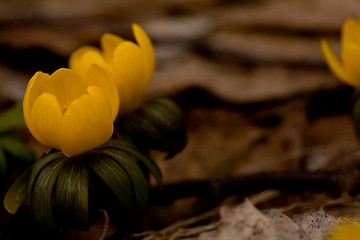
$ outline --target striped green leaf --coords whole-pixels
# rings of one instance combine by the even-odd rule
[[[123,167],[119,165],[116,161],[109,157],[102,155],[93,154],[88,160],[89,162],[89,166],[95,173],[112,191],[118,200],[120,204],[124,207],[124,209],[134,213],[134,197],[132,184],[130,179],[127,173]]]
[[[161,188],[162,186],[162,175],[160,170],[155,162],[147,155],[143,153],[133,145],[130,143],[122,140],[116,139],[112,139],[107,142],[107,143],[102,146],[106,148],[121,150],[124,151],[133,155],[139,160],[146,165],[155,178]]]
[[[27,188],[29,179],[31,172],[31,168],[28,168],[23,174],[16,179],[16,180],[11,186],[6,193],[4,199],[4,206],[7,211],[12,214],[15,214],[27,195]]]
[[[87,167],[81,159],[72,158],[63,160],[64,162],[63,166],[59,174],[56,185],[55,199],[56,213],[56,218],[61,227],[65,228],[74,228],[84,230],[88,230],[89,228],[88,185],[89,173]]]
[[[42,168],[32,186],[30,194],[30,204],[32,213],[34,220],[43,230],[55,235],[59,233],[54,214],[53,207],[53,198],[54,188],[60,172],[63,166],[64,161],[60,160],[53,161]]]
[[[121,151],[115,150],[111,151],[107,150],[102,151],[113,159],[117,161],[118,164],[122,166],[130,177],[135,197],[135,203],[136,211],[139,215],[145,208],[147,203],[149,191],[147,182],[141,170],[134,160],[126,153]]]

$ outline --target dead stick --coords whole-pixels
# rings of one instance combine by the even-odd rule
[[[356,190],[360,182],[360,171],[358,167],[352,167],[344,170],[326,171],[317,171],[313,172],[305,171],[267,172],[244,176],[244,175],[228,177],[221,177],[207,180],[191,181],[187,181],[174,184],[165,185],[162,190],[155,188],[152,191],[150,197],[150,204],[168,204],[179,198],[194,196],[203,197],[225,197],[232,194],[246,194],[259,191],[270,188],[278,189],[291,192],[300,190],[319,191],[334,191],[339,193],[346,192],[350,192]]]

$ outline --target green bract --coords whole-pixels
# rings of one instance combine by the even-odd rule
[[[142,153],[132,144],[119,139],[112,139],[103,145],[85,154],[74,157],[66,157],[62,152],[56,151],[45,155],[21,176],[16,181],[7,192],[4,201],[5,209],[11,213],[15,213],[27,195],[28,196],[33,216],[37,224],[51,233],[58,233],[62,229],[73,229],[88,230],[90,222],[90,213],[92,209],[106,208],[108,206],[90,206],[89,196],[92,191],[96,194],[99,189],[95,187],[101,187],[109,188],[124,211],[136,216],[145,209],[148,197],[148,182],[138,163],[143,163],[154,176],[161,186],[161,173],[154,161],[146,155]],[[92,183],[100,179],[100,185]],[[106,198],[109,196],[101,196]]]
[[[167,157],[170,158],[183,149],[187,141],[185,120],[182,112],[176,103],[169,98],[165,97],[155,97],[142,103],[138,108],[121,119],[121,124],[124,132],[135,141],[136,144],[146,149],[154,149],[169,153]]]

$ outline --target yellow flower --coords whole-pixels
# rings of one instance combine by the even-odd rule
[[[61,150],[65,155],[69,157],[77,155],[92,149],[104,143],[109,140],[113,133],[113,122],[117,115],[119,103],[118,94],[116,90],[115,84],[103,69],[95,65],[91,65],[83,76],[70,69],[60,69],[56,71],[51,75],[41,72],[37,72],[30,80],[27,86],[23,101],[24,116],[27,126],[34,137],[41,143],[47,146]]]
[[[326,40],[321,40],[321,48],[326,61],[336,76],[348,84],[358,88],[360,87],[360,69],[359,65],[360,59],[360,20],[348,19],[342,24],[341,35],[341,55],[340,59],[333,53],[328,44]]]
[[[116,83],[120,101],[119,115],[122,115],[131,112],[139,106],[144,96],[155,68],[155,55],[153,46],[149,38],[142,28],[136,24],[133,24],[132,27],[136,40],[138,44],[123,39],[113,34],[107,33],[102,36],[100,41],[102,50],[88,46],[81,47],[72,54],[69,61],[69,67],[83,75],[92,64],[98,65],[110,74]]]
[[[330,235],[330,240],[356,240],[360,239],[360,225],[355,223],[343,223],[345,224],[340,224]]]

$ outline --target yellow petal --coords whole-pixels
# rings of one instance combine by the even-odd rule
[[[344,21],[344,22],[341,29],[341,47],[343,50],[345,44],[349,42],[351,42],[360,45],[360,23],[354,19],[348,19]]]
[[[103,69],[96,65],[92,65],[86,75],[85,80],[89,87],[91,85],[98,86],[104,93],[104,97],[105,95],[108,99],[110,104],[111,104],[112,114],[112,118],[114,121],[116,117],[118,112],[119,106],[119,97],[116,85],[112,78],[106,73]]]
[[[97,87],[89,87],[88,89],[89,93],[74,101],[73,101],[64,115],[63,123],[61,129],[61,149],[65,155],[69,157],[77,155],[93,149],[109,140],[113,133],[113,122],[111,112],[111,107],[108,102],[108,100],[97,90]]]
[[[330,240],[358,240],[360,235],[360,226],[359,224],[351,223],[345,223],[340,225],[331,233],[330,238]]]
[[[97,65],[107,71],[108,71],[109,67],[108,63],[106,62],[104,58],[100,53],[94,52],[87,52],[82,55],[81,63],[82,61],[82,66],[83,68],[78,72],[82,73],[83,76],[86,76],[86,73],[91,66],[92,65]]]
[[[84,67],[88,67],[83,65],[82,58],[83,55],[88,52],[93,52],[97,53],[101,55],[100,50],[94,47],[90,46],[83,46],[78,49],[71,54],[69,60],[69,68],[70,68],[78,72],[82,72]],[[85,69],[84,71],[86,71]]]
[[[124,41],[125,40],[116,35],[108,33],[104,33],[106,34],[103,34],[100,41],[102,50],[103,50],[103,54],[105,59],[108,63],[111,63],[113,59],[113,54],[115,50],[115,49],[120,43]]]
[[[138,46],[131,42],[127,41],[122,43],[115,49],[113,65],[114,65],[114,78],[118,89],[120,100],[120,105],[119,114],[123,114],[132,110],[139,105],[147,88],[150,81],[150,70],[149,65],[145,59],[143,54]]]
[[[55,97],[51,94],[47,93],[42,93],[36,100],[34,104],[31,116],[31,121],[34,129],[36,129],[36,132],[31,132],[36,139],[41,143],[47,146],[54,147],[52,148],[60,149],[59,134],[62,122],[63,117],[61,109]]]
[[[72,70],[63,68],[58,70],[52,74],[44,84],[44,91],[49,93],[55,96],[58,102],[61,107],[66,109],[71,102],[78,98],[87,93],[86,89],[87,87],[85,83],[82,79],[79,74]]]
[[[351,42],[347,42],[349,43],[345,44],[343,49],[342,49],[344,57],[343,61],[344,61],[345,70],[347,74],[347,78],[343,80],[356,87],[360,87],[360,70],[359,66],[360,60],[360,46],[355,44]]]
[[[155,53],[153,45],[150,39],[145,32],[139,25],[135,24],[132,25],[133,30],[136,40],[140,46],[140,47],[143,51],[148,62],[150,66],[150,75],[152,75],[154,71],[155,67]]]
[[[336,76],[342,80],[347,81],[346,79],[348,79],[347,74],[345,71],[343,63],[340,62],[340,61],[335,55],[328,44],[326,40],[321,40],[321,49],[325,59],[330,68],[334,73]]]
[[[37,135],[32,123],[31,116],[32,111],[35,100],[43,93],[43,85],[46,80],[49,76],[50,75],[40,72],[36,72],[33,77],[32,77],[28,83],[25,93],[23,101],[23,108],[24,118],[28,128],[29,128],[30,132],[35,133],[35,135]]]

